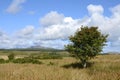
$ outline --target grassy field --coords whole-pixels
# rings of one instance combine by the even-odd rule
[[[82,69],[79,65],[79,61],[71,57],[65,57],[62,59],[45,59],[39,60],[44,64],[18,64],[10,63],[0,64],[0,80],[120,80],[120,55],[100,55],[90,61],[92,66],[88,67],[90,68]],[[7,59],[6,55],[4,55],[1,53],[0,57]],[[19,57],[18,54],[17,57]]]

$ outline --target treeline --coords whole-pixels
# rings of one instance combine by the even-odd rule
[[[49,48],[17,48],[15,49],[0,49],[0,51],[45,51],[43,52],[47,51],[56,52],[61,52],[66,50],[57,49]]]

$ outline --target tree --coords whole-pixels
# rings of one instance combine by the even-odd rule
[[[14,53],[12,53],[8,55],[8,59],[11,60],[13,60],[15,57]]]
[[[69,37],[69,39],[71,42],[71,43],[65,46],[65,49],[74,56],[79,59],[80,59],[80,60],[84,69],[85,68],[87,67],[87,61],[92,58],[94,57],[102,51],[103,46],[107,45],[104,43],[108,41],[107,40],[108,35],[105,35],[101,33],[98,29],[98,27],[92,27],[94,26],[90,27],[87,26],[83,27],[82,25],[81,29],[78,29],[75,34]]]

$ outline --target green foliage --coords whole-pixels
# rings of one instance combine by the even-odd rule
[[[43,63],[39,61],[39,60],[31,58],[32,57],[27,57],[14,59],[13,55],[11,55],[13,54],[9,55],[8,59],[9,57],[9,60],[0,59],[0,64],[3,63],[9,63],[10,62],[23,64],[24,63],[28,63],[37,64],[41,64]],[[11,58],[11,56],[12,56],[12,57]]]
[[[105,42],[107,41],[106,39],[108,35],[103,35],[98,29],[98,27],[92,27],[84,26],[86,27],[81,27],[81,29],[77,30],[77,31],[73,36],[69,36],[71,37],[69,38],[71,42],[70,44],[69,44],[65,47],[68,52],[72,54],[71,55],[76,57],[76,58],[80,59],[84,67],[86,67],[86,64],[87,60],[88,60],[94,57],[102,51],[103,46],[105,46]]]
[[[50,61],[48,65],[55,65],[55,63],[51,62]]]
[[[10,61],[8,60],[0,59],[0,64],[7,63]]]
[[[5,63],[5,60],[4,59],[0,59],[0,63]]]
[[[28,58],[31,58],[31,59],[62,59],[62,56],[60,54],[57,54],[58,53],[52,52],[52,53],[43,53],[43,54],[41,53],[40,55],[36,56],[31,55]],[[26,58],[27,58],[27,57]]]
[[[16,63],[20,63],[21,64],[26,63],[39,64],[43,63],[35,59],[27,58],[17,58],[19,59],[15,59],[11,62]]]
[[[12,53],[8,55],[8,59],[11,60],[13,60],[15,57],[16,56]]]
[[[40,58],[43,59],[62,59],[62,56],[56,53],[52,52],[52,53],[45,54]]]

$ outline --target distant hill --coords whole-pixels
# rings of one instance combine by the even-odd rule
[[[103,54],[120,54],[120,52],[116,52],[112,51],[114,52],[109,52]]]
[[[19,48],[7,49],[0,49],[1,50],[6,50],[13,51],[11,50],[20,51],[64,51],[64,50],[52,48],[40,46],[30,46],[32,47],[24,48]]]

